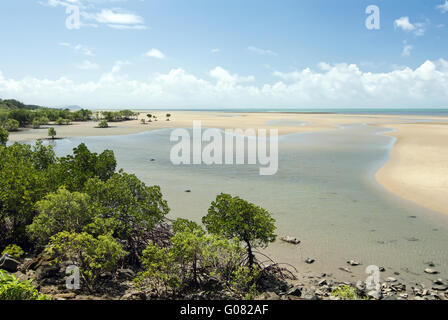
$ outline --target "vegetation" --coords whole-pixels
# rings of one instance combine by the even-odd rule
[[[10,132],[17,131],[19,128],[19,121],[18,121],[14,119],[8,119],[5,123],[5,125],[4,126],[6,130]]]
[[[53,140],[57,134],[55,129],[53,128],[55,127],[50,127],[48,130],[48,136],[50,136]]]
[[[114,122],[125,121],[134,119],[138,117],[138,113],[135,113],[130,110],[123,110],[119,111],[106,111],[102,112],[103,118],[109,122]]]
[[[32,126],[34,129],[39,129],[41,125],[41,123],[39,119],[35,118],[33,121]]]
[[[357,292],[356,288],[353,287],[348,285],[344,285],[333,289],[331,292],[332,295],[342,300],[368,300],[368,298],[364,298],[358,295]]]
[[[208,231],[214,234],[220,234],[230,238],[236,238],[245,243],[248,257],[248,265],[251,269],[254,264],[254,258],[253,249],[259,247],[266,248],[268,244],[275,241],[276,237],[275,233],[275,221],[271,216],[269,212],[264,209],[246,201],[238,197],[233,197],[227,194],[220,194],[212,204],[207,215],[202,220]]]
[[[73,153],[64,157],[56,157],[52,147],[39,141],[33,146],[15,143],[9,146],[0,145],[0,248],[18,259],[25,251],[29,253],[41,253],[57,265],[70,261],[79,267],[83,285],[91,292],[96,292],[103,280],[102,275],[115,272],[118,267],[130,268],[139,273],[135,283],[156,293],[161,297],[175,295],[182,298],[190,292],[221,291],[232,296],[251,298],[258,293],[258,283],[264,269],[254,261],[252,248],[265,246],[274,239],[274,222],[267,211],[236,197],[221,194],[212,204],[208,214],[203,220],[205,226],[183,219],[167,224],[165,218],[169,211],[168,203],[164,200],[160,187],[146,185],[134,175],[116,170],[117,163],[113,151],[106,150],[99,154],[91,152],[84,143],[73,149]],[[7,289],[0,289],[0,295],[7,298],[44,299],[30,283],[18,281],[6,275],[8,285]]]
[[[107,121],[105,120],[101,120],[98,125],[99,128],[108,128],[109,126]]]
[[[3,250],[2,255],[7,254],[12,257],[18,259],[24,254],[24,252],[20,246],[14,244],[10,244],[12,245],[9,245]]]
[[[5,271],[0,270],[0,300],[50,300],[50,296],[40,294],[30,281],[19,281],[15,276],[7,274]]]
[[[9,132],[3,128],[1,126],[0,128],[0,146],[5,146],[8,140],[9,134]]]

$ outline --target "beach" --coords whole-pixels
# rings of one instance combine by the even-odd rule
[[[336,130],[338,125],[347,125],[359,123],[375,125],[395,130],[389,134],[397,139],[391,152],[390,159],[383,168],[379,170],[376,176],[377,181],[386,189],[396,195],[435,211],[448,214],[448,135],[446,117],[420,116],[400,116],[388,115],[324,114],[272,113],[248,113],[183,111],[167,111],[139,110],[138,120],[110,123],[110,127],[106,129],[96,128],[97,122],[75,122],[71,125],[65,126],[55,126],[58,138],[125,135],[140,133],[152,130],[171,128],[188,128],[192,126],[193,121],[201,121],[203,127],[226,129],[250,129],[278,129],[280,135],[330,130]],[[27,129],[16,132],[10,134],[9,141],[16,142],[47,138],[47,126],[40,129]],[[146,119],[147,112],[158,116],[158,121],[149,122],[142,124],[139,120]],[[170,121],[166,121],[165,113],[172,113]],[[426,120],[431,122],[421,122]]]

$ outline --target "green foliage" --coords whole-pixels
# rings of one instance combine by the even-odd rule
[[[41,125],[41,121],[40,123],[39,119],[35,118],[32,123],[33,128],[35,129],[39,129]]]
[[[85,226],[92,222],[94,214],[91,205],[89,196],[85,194],[76,192],[72,193],[68,191],[64,188],[60,188],[56,193],[50,193],[42,200],[38,201],[36,205],[38,214],[33,220],[33,223],[26,228],[31,237],[39,243],[45,245],[52,236],[62,231],[75,232],[81,232]]]
[[[364,298],[359,296],[357,293],[356,288],[353,287],[348,285],[343,285],[332,289],[331,294],[335,297],[339,298],[341,300],[368,300],[368,298]]]
[[[14,276],[9,274],[2,270],[0,270],[0,300],[9,300],[7,301],[16,300],[48,300],[52,299],[49,296],[40,294],[30,281],[20,281]]]
[[[122,170],[118,174],[113,174],[111,178],[103,181],[97,177],[89,180],[86,184],[85,191],[95,203],[98,211],[101,217],[106,219],[113,218],[117,226],[114,235],[120,239],[128,241],[128,245],[138,251],[137,240],[144,232],[153,228],[156,224],[160,222],[169,211],[168,204],[163,198],[160,187],[156,186],[147,186],[134,175],[124,173]]]
[[[5,254],[7,254],[16,259],[19,259],[24,253],[24,252],[21,247],[15,244],[10,244],[12,245],[9,245],[3,250],[2,255]]]
[[[109,126],[107,120],[101,120],[98,125],[99,128],[108,128]]]
[[[166,249],[160,248],[151,243],[143,252],[142,263],[145,271],[140,274],[137,281],[140,285],[145,284],[157,290],[161,286],[165,287],[165,292],[172,291],[181,290],[192,285],[196,286],[205,283],[211,279],[217,279],[221,282],[230,284],[230,282],[234,277],[234,272],[238,271],[244,256],[244,250],[237,240],[230,240],[216,235],[212,235],[205,232],[202,227],[195,223],[184,219],[178,219],[173,224],[173,229],[175,233],[171,239],[172,246]]]
[[[109,122],[114,122],[125,121],[130,120],[138,116],[138,113],[135,113],[130,110],[122,110],[120,111],[106,111],[102,112],[102,114],[105,120]]]
[[[50,136],[53,140],[57,134],[55,129],[53,128],[55,127],[50,127],[48,130],[48,136]]]
[[[0,148],[0,245],[10,243],[22,244],[26,242],[25,228],[32,220],[36,209],[35,205],[44,195],[53,190],[50,181],[48,168],[54,164],[54,153],[51,147],[45,147],[39,141],[34,148],[28,145],[16,143],[6,148]]]
[[[238,197],[233,197],[227,194],[220,194],[214,202],[213,201],[207,215],[202,220],[208,231],[214,234],[224,235],[228,238],[236,238],[246,243],[247,247],[248,259],[249,266],[253,266],[254,258],[252,250],[254,248],[260,247],[264,248],[271,242],[275,241],[276,237],[275,233],[275,221],[267,210],[246,201]]]
[[[100,235],[97,238],[85,232],[81,233],[73,233],[65,231],[53,236],[44,251],[52,258],[55,263],[61,263],[65,261],[72,261],[79,266],[81,275],[90,292],[94,290],[98,282],[99,275],[105,272],[111,272],[115,270],[119,261],[125,257],[127,253],[119,243],[110,235]]]
[[[144,124],[146,124],[146,120],[145,119],[141,119],[141,123]]]
[[[10,132],[17,131],[19,127],[19,122],[17,120],[13,119],[8,119],[5,124],[5,129]]]
[[[257,292],[256,282],[260,274],[260,272],[258,268],[254,266],[253,267],[241,266],[236,270],[232,272],[231,279],[231,288],[235,293],[239,294],[244,295],[245,299],[250,300],[254,299],[259,293]]]
[[[73,155],[69,155],[65,157],[60,158],[59,177],[61,184],[63,184],[71,191],[83,191],[85,184],[90,178],[97,177],[104,182],[114,174],[116,166],[116,160],[113,152],[109,150],[106,150],[100,154],[90,152],[85,144],[80,144],[78,147],[73,149]]]
[[[50,120],[47,118],[49,117],[43,116],[38,118],[38,123],[39,121],[40,125],[45,125],[49,124]]]
[[[5,146],[8,140],[9,134],[9,132],[2,127],[0,125],[0,146]]]
[[[148,286],[154,289],[160,293],[159,289],[162,287],[164,292],[170,291],[174,294],[181,284],[180,273],[180,268],[175,263],[174,255],[168,250],[159,247],[152,243],[150,243],[143,252],[141,260],[144,269],[135,280],[138,286]]]

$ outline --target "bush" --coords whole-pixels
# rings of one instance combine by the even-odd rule
[[[258,268],[254,266],[253,267],[241,266],[236,270],[232,272],[231,283],[231,289],[236,293],[244,296],[244,298],[248,300],[252,300],[259,294],[257,290],[256,283],[260,273]]]
[[[80,233],[72,233],[65,231],[51,237],[45,251],[53,260],[57,264],[67,261],[71,261],[75,264],[79,266],[81,276],[89,290],[93,292],[97,284],[99,275],[103,273],[115,271],[118,263],[122,259],[128,254],[123,249],[111,235],[101,235],[96,238],[86,232]]]
[[[19,127],[19,121],[18,121],[14,119],[8,119],[5,124],[5,129],[10,132],[17,131]]]
[[[342,300],[368,300],[368,298],[365,298],[358,296],[356,288],[353,287],[348,285],[343,285],[332,289],[331,294],[336,297]]]
[[[48,130],[48,136],[50,136],[53,140],[54,138],[57,134],[55,129],[52,127],[51,126]]]
[[[18,281],[16,277],[8,274],[4,271],[0,270],[0,300],[48,300],[52,299],[47,295],[39,294],[36,288],[32,285],[31,281]]]
[[[36,203],[38,214],[33,220],[33,223],[26,228],[32,239],[43,245],[47,243],[51,236],[63,231],[75,232],[81,232],[85,226],[89,224],[92,220],[94,215],[91,208],[90,197],[85,194],[76,192],[72,193],[62,187],[55,193],[50,193],[42,200]]]
[[[16,259],[19,259],[24,253],[24,252],[20,246],[14,244],[10,244],[12,245],[9,245],[3,250],[2,255],[7,254]]]
[[[9,134],[9,132],[2,127],[0,125],[0,146],[5,146],[8,140]]]
[[[108,128],[109,126],[107,120],[101,120],[98,125],[99,128]]]
[[[35,129],[39,129],[41,125],[40,121],[38,119],[34,119],[32,125],[33,128]]]
[[[202,220],[208,231],[214,234],[223,235],[229,238],[237,238],[245,243],[248,256],[248,263],[249,267],[253,267],[254,261],[253,248],[261,247],[264,248],[271,242],[275,241],[276,237],[275,233],[275,221],[267,210],[246,201],[238,197],[233,197],[227,194],[222,194],[217,196],[216,200],[212,203],[207,215]]]

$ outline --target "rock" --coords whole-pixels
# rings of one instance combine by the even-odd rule
[[[146,300],[147,298],[146,294],[142,292],[133,290],[133,291],[128,292],[119,299],[121,300]]]
[[[373,290],[367,293],[367,296],[374,299],[379,300],[382,298],[382,294],[381,291]]]
[[[327,281],[324,279],[318,282],[318,286],[326,286],[327,285]]]
[[[55,266],[49,265],[42,265],[37,268],[35,275],[36,280],[40,280],[48,278],[51,278],[57,275],[59,271],[59,268]]]
[[[385,272],[386,270],[384,267],[380,267],[379,270],[381,272]]]
[[[352,272],[349,268],[345,267],[340,267],[339,269],[342,271],[349,273],[353,273]]]
[[[400,276],[400,273],[396,271],[395,273],[394,271],[394,275],[398,276],[399,274]]]
[[[280,300],[280,296],[273,292],[266,292],[256,298],[256,300]]]
[[[432,287],[433,290],[440,291],[447,291],[448,289],[448,285],[436,285]]]
[[[315,262],[315,259],[309,258],[304,261],[308,264],[311,264]]]
[[[53,299],[59,300],[64,299],[62,300],[72,299],[76,298],[76,294],[72,292],[68,293],[63,293],[52,295]]]
[[[435,267],[435,263],[431,261],[429,261],[424,264],[426,264],[430,267]]]
[[[435,280],[432,282],[436,285],[444,285],[445,284],[443,280],[441,279],[436,279],[438,280]]]
[[[392,277],[389,277],[385,280],[388,282],[395,282],[398,280]]]
[[[130,269],[119,269],[118,268],[117,273],[119,279],[130,280],[134,279],[136,276],[134,271]]]
[[[20,267],[20,262],[14,259],[9,255],[8,254],[4,254],[0,259],[0,269],[2,269],[12,273],[17,272],[19,265]]]
[[[292,296],[301,297],[302,293],[302,287],[300,286],[295,286],[291,288],[287,293],[287,294]]]
[[[352,266],[358,266],[362,263],[360,263],[354,260],[350,260],[346,262]]]
[[[186,193],[191,193],[192,191],[188,189],[189,190],[185,190]]]
[[[356,288],[360,291],[362,292],[365,291],[366,287],[366,286],[365,282],[361,281],[358,281],[356,284]]]
[[[425,273],[430,274],[438,274],[439,272],[435,270],[428,268],[427,267],[424,271]]]
[[[286,237],[282,237],[281,240],[288,243],[292,244],[297,245],[301,243],[301,241],[294,237],[288,236],[284,236]]]

